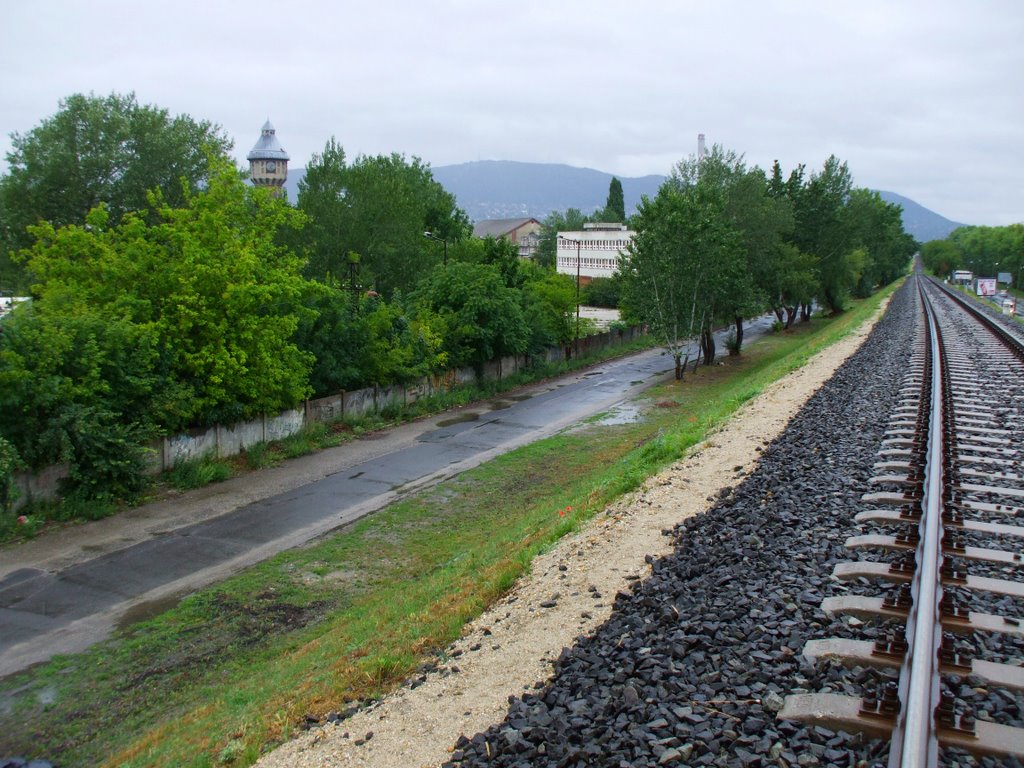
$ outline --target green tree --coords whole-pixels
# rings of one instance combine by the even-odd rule
[[[604,210],[601,215],[602,220],[612,222],[625,223],[626,219],[624,196],[621,182],[618,178],[614,177],[610,180],[608,196]]]
[[[741,156],[716,144],[700,162],[695,157],[678,163],[668,182],[683,188],[700,185],[707,187],[724,201],[723,215],[727,223],[738,236],[741,247],[741,262],[723,260],[716,269],[717,301],[708,308],[712,323],[733,322],[734,328],[730,353],[738,354],[743,344],[743,319],[756,315],[771,306],[774,298],[766,292],[774,288],[771,282],[778,276],[765,274],[783,264],[778,257],[785,238],[793,229],[792,205],[786,199],[772,196],[769,191],[769,182],[760,168],[748,169]],[[710,363],[715,355],[710,323],[704,333],[705,362]]]
[[[727,223],[725,195],[713,184],[684,184],[670,178],[661,188],[653,201],[644,197],[633,223],[636,234],[620,268],[623,285],[622,304],[626,318],[646,323],[675,360],[675,378],[681,379],[686,362],[684,355],[691,339],[699,337],[706,359],[710,348],[707,342],[713,319],[727,300],[727,291],[743,267],[743,248],[740,235]]]
[[[877,286],[888,284],[906,272],[910,260],[918,247],[916,241],[904,231],[902,221],[902,210],[899,205],[886,203],[877,192],[861,188],[852,190],[844,210],[844,216],[851,231],[851,240],[863,252],[862,265],[859,271],[859,279],[854,287],[855,295],[866,298]]]
[[[130,496],[142,488],[143,440],[154,431],[150,411],[154,390],[161,385],[155,336],[153,330],[118,317],[107,317],[97,308],[78,306],[64,308],[39,300],[20,309],[5,321],[0,340],[0,434],[10,441],[27,465],[35,470],[54,462],[68,462],[72,470],[69,492],[80,491],[89,496]]]
[[[586,305],[613,309],[618,307],[621,293],[621,282],[617,273],[611,277],[596,277],[582,287],[582,303]]]
[[[494,359],[527,351],[530,336],[529,327],[523,315],[519,290],[506,286],[498,268],[492,265],[455,262],[445,268],[437,266],[412,296],[413,302],[440,322],[439,331],[449,363],[454,367],[470,365],[480,374],[485,363]]]
[[[429,166],[416,157],[409,161],[399,154],[372,157],[360,156],[351,164],[346,163],[343,149],[331,138],[322,154],[314,156],[307,171],[307,181],[299,186],[298,207],[310,217],[312,227],[303,230],[295,242],[296,247],[308,254],[307,276],[318,279],[339,275],[344,266],[345,253],[355,252],[361,255],[360,278],[365,286],[372,286],[388,299],[397,292],[408,292],[444,258],[442,244],[424,238],[424,232],[429,231],[451,244],[467,237],[471,230],[468,218],[456,204],[455,198],[434,180]]]
[[[497,268],[505,285],[511,288],[522,288],[525,281],[525,276],[522,266],[523,262],[518,253],[518,246],[512,241],[505,238],[496,238],[489,236],[483,239],[483,256],[482,263],[493,265]]]
[[[445,328],[444,321],[428,310],[421,308],[415,312],[406,311],[398,302],[387,302],[382,299],[369,297],[365,310],[369,342],[366,350],[367,382],[383,386],[397,383],[406,384],[428,375],[442,371],[449,363],[449,353],[445,350],[446,342],[439,331]]]
[[[295,246],[303,250],[306,261],[304,274],[330,283],[331,278],[346,279],[349,274],[349,261],[345,250],[347,218],[346,195],[346,166],[344,148],[332,136],[321,154],[313,154],[307,165],[305,175],[298,185],[297,206],[308,216],[308,223],[293,236]]]
[[[173,431],[193,425],[236,420],[297,405],[308,392],[308,373],[313,360],[291,342],[301,316],[304,286],[299,258],[276,242],[278,231],[302,225],[302,214],[264,191],[250,187],[228,163],[222,161],[211,175],[207,190],[189,194],[184,207],[174,208],[154,194],[152,208],[146,217],[128,213],[119,224],[109,225],[103,207],[90,214],[86,226],[55,227],[46,223],[32,229],[38,241],[27,253],[31,272],[37,277],[35,311],[53,322],[55,328],[70,318],[96,313],[112,322],[127,323],[127,332],[143,334],[156,358],[153,369],[158,382],[150,388],[147,412],[160,430]],[[110,386],[99,377],[94,389]]]
[[[576,282],[567,275],[548,271],[544,271],[526,282],[524,289],[524,315],[531,330],[528,351],[538,353],[552,346],[562,347],[567,360],[571,355],[571,342],[590,328],[577,327]]]
[[[232,144],[218,126],[183,115],[171,116],[168,111],[151,105],[139,105],[134,94],[122,95],[113,93],[105,97],[75,94],[61,101],[58,112],[24,135],[12,134],[12,150],[7,154],[8,174],[0,179],[0,251],[6,253],[0,264],[7,272],[0,280],[23,286],[27,278],[12,266],[9,254],[30,245],[33,239],[26,229],[44,220],[56,227],[71,224],[83,224],[89,211],[103,203],[115,223],[128,212],[147,209],[147,192],[158,188],[169,205],[178,206],[209,178],[210,157],[226,158]]]
[[[800,191],[792,190],[795,218],[794,243],[805,253],[812,255],[816,261],[816,274],[819,285],[819,296],[834,314],[843,311],[846,298],[859,279],[856,262],[850,257],[855,246],[853,231],[844,212],[852,187],[852,178],[846,163],[840,162],[834,155],[829,157],[820,173],[814,173]]]
[[[564,212],[554,211],[546,217],[542,224],[535,261],[543,267],[551,269],[556,268],[557,250],[557,235],[559,231],[578,231],[583,229],[583,224],[590,220],[578,208],[570,208]]]
[[[786,328],[791,327],[797,318],[801,307],[809,307],[815,298],[818,288],[815,259],[799,250],[796,246],[785,242],[764,253],[758,263],[755,278],[759,287],[769,296],[769,306]]]
[[[309,383],[314,397],[320,397],[346,390],[358,389],[372,382],[367,368],[367,351],[370,345],[370,329],[361,310],[367,299],[332,280],[323,282],[309,280],[305,287],[302,303],[309,311],[301,314],[294,341],[300,349],[312,355],[313,361],[309,376]]]
[[[21,461],[13,445],[2,437],[0,437],[0,516],[10,513],[18,496],[18,491],[15,481],[15,473],[21,466]]]
[[[959,249],[951,240],[933,240],[926,243],[921,247],[921,255],[924,266],[937,276],[947,278],[953,271],[962,267],[963,263],[963,257]]]
[[[804,190],[804,165],[798,165],[785,180],[779,163],[775,160],[767,184],[768,195],[787,205],[794,220],[793,227],[780,246],[765,252],[759,262],[755,277],[757,283],[767,294],[770,307],[787,328],[791,327],[801,307],[805,307],[809,318],[809,308],[819,291],[816,257],[799,249],[795,229],[795,207]]]

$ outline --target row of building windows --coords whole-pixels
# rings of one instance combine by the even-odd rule
[[[613,259],[592,258],[588,257],[581,257],[579,265],[584,268],[597,268],[613,270],[618,266],[617,260]],[[568,268],[575,269],[577,265],[577,261],[575,257],[558,257],[558,266]]]
[[[621,250],[626,248],[630,244],[630,240],[621,239],[623,240],[581,240],[579,248],[586,250]],[[560,240],[559,247],[564,250],[571,250],[575,251],[577,247],[576,243]]]

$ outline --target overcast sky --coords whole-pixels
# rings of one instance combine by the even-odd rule
[[[25,133],[58,110],[60,99],[74,93],[135,92],[140,101],[217,123],[235,140],[235,155],[242,161],[269,116],[294,166],[304,165],[334,135],[350,156],[395,152],[418,156],[434,167],[483,159],[565,163],[627,176],[668,173],[674,163],[695,152],[698,133],[766,168],[777,158],[787,172],[799,163],[818,169],[831,153],[848,163],[857,185],[897,192],[959,222],[996,225],[1024,221],[1024,7],[1022,0],[791,0],[595,0],[492,2],[485,0],[368,0],[329,2],[94,0],[9,0],[3,4],[6,34],[0,52],[0,154],[7,155],[11,132]]]

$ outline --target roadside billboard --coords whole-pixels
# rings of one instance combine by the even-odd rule
[[[983,297],[988,296],[994,296],[997,291],[997,283],[995,278],[978,278],[976,281],[976,294]]]

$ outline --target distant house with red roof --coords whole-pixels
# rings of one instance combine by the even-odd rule
[[[515,219],[498,219],[484,220],[474,224],[473,236],[483,238],[490,236],[498,239],[502,238],[517,244],[519,251],[519,256],[523,258],[532,258],[539,244],[541,227],[541,222],[534,218],[519,218]]]

